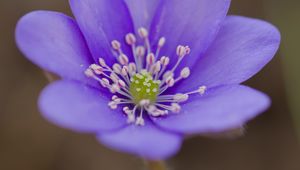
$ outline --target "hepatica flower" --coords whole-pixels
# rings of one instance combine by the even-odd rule
[[[62,79],[51,84],[44,89],[39,98],[39,107],[45,118],[59,126],[77,131],[96,134],[98,140],[103,144],[114,149],[138,155],[147,159],[155,160],[164,159],[176,153],[180,146],[185,135],[198,134],[219,133],[243,126],[246,122],[265,110],[270,104],[269,98],[264,94],[241,84],[259,71],[272,59],[278,48],[280,41],[280,36],[278,30],[270,24],[260,20],[237,16],[226,16],[230,4],[230,0],[70,0],[70,5],[75,19],[58,12],[44,11],[35,11],[26,15],[19,21],[16,31],[16,40],[19,47],[28,59],[45,70],[59,75]]]

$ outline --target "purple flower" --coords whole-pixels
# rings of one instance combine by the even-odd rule
[[[45,70],[58,75],[63,79],[51,84],[43,90],[39,99],[39,107],[44,116],[50,121],[60,126],[80,132],[96,134],[100,142],[109,147],[141,156],[145,158],[154,160],[163,159],[177,153],[185,134],[196,134],[219,133],[232,129],[240,127],[266,109],[270,105],[270,100],[265,94],[240,84],[254,75],[268,63],[277,51],[280,41],[280,35],[277,29],[268,23],[260,20],[237,16],[226,16],[230,4],[229,0],[79,0],[70,0],[70,5],[76,20],[58,12],[42,11],[31,12],[22,18],[17,25],[16,34],[16,41],[22,52],[33,62]]]

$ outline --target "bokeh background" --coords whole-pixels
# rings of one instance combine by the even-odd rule
[[[201,137],[194,137],[186,140],[179,154],[168,161],[171,167],[176,170],[300,170],[300,150],[298,141],[300,122],[300,84],[299,80],[300,66],[299,52],[300,28],[300,0],[232,0],[231,14],[241,15],[268,20],[278,26],[282,34],[282,44],[279,52],[273,61],[269,64],[257,76],[245,83],[270,95],[273,101],[272,107],[264,114],[251,121],[247,126],[245,135],[236,139],[212,139]],[[54,126],[43,119],[36,107],[36,101],[40,90],[48,83],[40,69],[39,69],[24,58],[15,46],[14,39],[14,30],[17,20],[26,13],[33,10],[42,9],[61,11],[70,14],[67,0],[0,0],[0,139],[0,170],[139,170],[144,168],[141,160],[135,157],[113,151],[102,146],[90,135],[79,134]]]

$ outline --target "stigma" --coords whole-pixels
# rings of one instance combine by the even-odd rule
[[[124,54],[122,48],[121,43],[117,40],[111,41],[111,48],[115,51],[111,54],[116,57],[116,62],[110,66],[107,64],[103,58],[99,58],[98,62],[90,65],[85,71],[85,75],[99,82],[101,86],[108,89],[112,93],[111,101],[107,104],[112,110],[122,106],[124,114],[127,116],[127,122],[142,126],[145,124],[145,116],[157,117],[180,113],[181,109],[180,104],[186,102],[189,98],[190,95],[198,94],[199,95],[204,95],[207,89],[204,85],[199,87],[193,91],[173,94],[168,94],[167,90],[190,76],[191,72],[189,67],[185,67],[179,71],[177,70],[183,59],[189,55],[191,50],[188,46],[178,45],[176,49],[176,57],[171,57],[176,59],[175,65],[170,65],[170,57],[161,55],[160,52],[166,42],[166,37],[161,37],[156,44],[156,48],[153,52],[152,46],[154,45],[149,41],[149,32],[144,28],[140,28],[138,31],[138,36],[132,33],[128,33],[125,37],[126,44],[131,47],[133,61],[129,60],[128,54]],[[142,40],[142,44],[137,43],[138,38]],[[178,72],[178,75],[174,74]]]

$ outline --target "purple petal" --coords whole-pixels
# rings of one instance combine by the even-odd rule
[[[61,13],[46,11],[36,11],[28,14],[21,18],[17,25],[16,32],[16,41],[20,49],[26,56],[30,60],[45,70],[55,73],[64,78],[79,80],[85,82],[92,82],[84,75],[84,70],[89,66],[92,59],[89,52],[84,39],[76,23],[69,17]]]
[[[240,127],[248,121],[267,109],[270,104],[270,100],[265,94],[245,86],[239,85],[234,86],[226,86],[210,89],[202,96],[196,94],[189,99],[188,102],[182,105],[182,111],[177,114],[169,115],[164,118],[158,118],[154,119],[156,124],[166,129],[178,132],[190,134],[197,133],[205,133],[203,134],[222,132]]]
[[[154,41],[156,41],[161,37],[165,37],[167,41],[161,52],[161,55],[171,56],[173,64],[177,61],[176,54],[176,47],[179,45],[183,45],[191,47],[191,53],[188,58],[184,59],[180,67],[188,66],[192,66],[200,55],[206,50],[211,43],[215,37],[227,13],[230,4],[230,0],[175,0],[171,1],[165,0],[158,10],[159,12],[154,19],[152,26],[151,35],[154,36]]]
[[[108,107],[109,98],[101,94],[99,90],[80,84],[74,81],[60,81],[53,83],[46,87],[41,94],[39,101],[39,107],[45,118],[54,123],[62,127],[70,129],[81,132],[95,132],[107,130],[114,130],[120,128],[126,124],[126,118],[121,111],[121,109],[113,110]]]
[[[86,39],[93,57],[97,62],[99,57],[103,57],[107,62],[108,64],[112,64],[115,60],[112,54],[111,41],[116,40],[120,41],[122,45],[122,49],[125,54],[131,54],[131,51],[128,45],[125,44],[125,37],[127,33],[134,31],[132,22],[130,16],[130,14],[124,1],[125,0],[70,0],[70,5],[74,15]]]
[[[126,3],[129,9],[134,23],[135,29],[136,30],[141,27],[143,27],[149,30],[152,20],[160,2],[159,0],[125,0]]]
[[[155,160],[163,160],[175,154],[180,148],[182,140],[182,136],[175,134],[166,132],[159,129],[153,125],[150,121],[146,121],[145,126],[131,125],[119,131],[111,133],[104,133],[99,135],[98,138],[101,142],[109,147],[114,149],[131,153],[142,157],[146,159]]]
[[[191,90],[200,85],[205,85],[210,87],[227,84],[238,84],[250,78],[263,68],[274,56],[280,44],[280,34],[275,27],[268,23],[260,20],[235,16],[231,16],[226,18],[224,25],[221,29],[215,41],[204,56],[198,60],[192,71],[191,77],[183,82],[182,85],[177,90]]]

